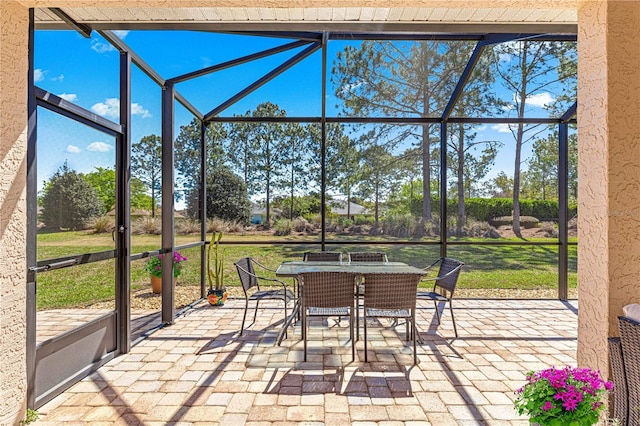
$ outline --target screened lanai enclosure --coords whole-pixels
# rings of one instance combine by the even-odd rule
[[[467,265],[460,279],[459,297],[576,298],[577,133],[575,129],[577,60],[575,33],[460,33],[329,31],[250,31],[129,30],[90,29],[59,10],[36,10],[36,14],[61,16],[72,29],[36,28],[32,31],[29,138],[29,316],[28,333],[30,406],[38,407],[98,366],[123,352],[156,328],[170,323],[207,294],[207,246],[213,232],[223,231],[221,244],[225,252],[225,284],[230,290],[239,286],[233,262],[248,255],[273,268],[310,250],[385,251],[389,259],[424,268],[442,255],[458,258]],[[163,287],[159,295],[151,292],[149,260],[158,256]],[[174,267],[175,252],[187,258]]]

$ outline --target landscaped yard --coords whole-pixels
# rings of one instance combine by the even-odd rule
[[[531,245],[449,245],[449,255],[465,262],[464,273],[460,275],[459,289],[488,289],[557,290],[558,280],[558,246],[553,244],[558,240],[535,238],[536,242],[550,242],[549,246]],[[101,301],[114,299],[115,287],[114,259],[40,273],[37,279],[37,302],[39,310],[56,308],[88,306]],[[274,269],[284,260],[300,259],[305,251],[319,250],[320,245],[309,243],[309,236],[294,236],[276,237],[272,235],[250,234],[243,235],[228,233],[223,238],[225,254],[225,282],[227,286],[240,286],[233,262],[240,258],[249,256]],[[38,235],[38,259],[51,259],[77,254],[113,250],[114,244],[109,233],[96,234],[85,231],[69,232],[42,233]],[[357,236],[348,238],[367,244],[366,246],[339,244],[326,245],[328,250],[353,251],[385,251],[390,261],[399,261],[420,267],[427,266],[439,257],[439,245],[375,244],[380,241],[389,242],[395,239],[390,237]],[[195,247],[180,251],[188,257],[177,285],[200,287],[200,247]],[[145,259],[131,262],[131,291],[150,290],[149,277],[143,270]],[[160,243],[159,235],[134,235],[132,239],[132,254],[158,250]],[[569,287],[574,290],[577,285],[577,246],[572,244],[569,248]],[[175,235],[175,246],[196,242],[199,235]],[[285,244],[273,245],[266,242],[275,240],[286,242],[300,242],[300,245]],[[488,242],[482,238],[466,238],[455,241]],[[512,241],[523,242],[515,238],[500,238],[500,242]],[[264,240],[266,245],[254,244]]]

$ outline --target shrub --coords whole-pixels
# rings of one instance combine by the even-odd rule
[[[217,217],[215,217],[207,219],[207,233],[213,232],[217,233],[218,232],[225,232],[229,229],[227,229],[227,225],[228,225],[226,221],[222,219]]]
[[[141,234],[153,234],[157,235],[161,234],[161,222],[159,218],[155,217],[148,216],[144,216],[135,220],[132,225],[132,233],[140,235]]]
[[[247,189],[243,180],[226,167],[219,167],[207,175],[207,184],[206,205],[207,217],[217,217],[232,221],[239,221],[248,223],[251,215],[251,205],[247,193]],[[197,188],[188,193],[187,198],[187,209],[189,216],[196,217],[201,205],[200,192]]]
[[[106,233],[112,231],[115,227],[115,218],[105,215],[95,219],[92,226],[94,230],[94,233]]]
[[[535,228],[539,227],[540,222],[537,218],[529,216],[520,216],[520,225],[526,229]],[[513,224],[513,216],[504,216],[502,217],[498,217],[491,220],[490,224],[497,227],[500,226],[507,226]]]
[[[185,219],[180,219],[175,222],[176,233],[181,234],[188,234],[199,233],[201,229],[200,221],[196,219],[187,218]]]
[[[370,215],[356,215],[354,218],[354,224],[357,225],[372,225],[376,222],[374,216]]]
[[[281,219],[275,222],[275,230],[274,234],[277,236],[281,236],[290,235],[293,229],[293,223],[291,220],[287,219]]]
[[[233,233],[244,234],[244,225],[238,221],[234,221],[234,222],[229,223],[227,227],[229,233]]]

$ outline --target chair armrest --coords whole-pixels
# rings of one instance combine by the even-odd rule
[[[436,265],[442,261],[442,258],[440,258],[428,266],[420,269],[424,270],[423,271],[427,272],[433,268]]]
[[[261,267],[261,268],[275,273],[277,271],[275,270],[270,268],[264,265],[252,258],[252,262],[257,265]]]
[[[434,281],[436,280],[445,278],[449,276],[454,273],[462,267],[464,265],[459,265],[453,269],[446,274],[444,275],[431,278],[422,278],[421,281]],[[432,265],[423,269],[426,270],[431,267],[434,265]]]

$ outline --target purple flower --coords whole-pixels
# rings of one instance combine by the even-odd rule
[[[551,401],[546,401],[542,408],[543,411],[547,411],[553,408],[553,405]]]

